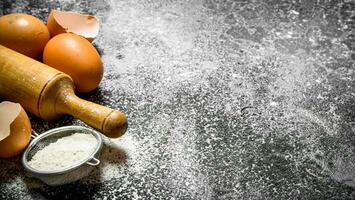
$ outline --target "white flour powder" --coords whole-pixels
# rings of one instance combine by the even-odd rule
[[[79,133],[75,133],[75,134],[61,138],[55,142],[50,144],[36,153],[29,162],[29,165],[33,168],[43,171],[55,171],[64,169],[82,161],[84,159],[88,157],[95,149],[97,145],[97,139],[93,135],[89,134]]]

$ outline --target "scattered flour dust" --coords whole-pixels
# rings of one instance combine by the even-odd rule
[[[79,163],[84,159],[91,155],[96,148],[97,144],[97,140],[94,136],[90,134],[80,133],[76,133],[69,136],[64,137],[38,151],[32,158],[29,162],[29,164],[32,168],[43,171],[56,171],[64,169]]]
[[[81,182],[86,183],[96,183],[110,180],[113,178],[122,178],[127,174],[127,170],[132,173],[137,174],[145,173],[144,172],[149,166],[149,156],[145,152],[143,144],[133,136],[129,133],[127,133],[118,139],[114,139],[104,138],[104,146],[102,150],[101,156],[99,158],[101,162],[98,169],[93,171],[91,175],[82,179]]]

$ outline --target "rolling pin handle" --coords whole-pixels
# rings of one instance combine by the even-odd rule
[[[126,116],[120,111],[111,109],[104,106],[100,105],[78,98],[74,93],[72,89],[64,89],[60,92],[56,102],[56,111],[60,114],[69,114],[75,117],[80,119],[84,122],[98,130],[108,137],[112,138],[116,138],[122,136],[125,132],[127,130],[128,124]]]
[[[128,127],[127,119],[125,115],[121,112],[116,110],[114,110],[106,117],[102,127],[102,130],[108,137],[115,138],[122,136],[126,131]]]

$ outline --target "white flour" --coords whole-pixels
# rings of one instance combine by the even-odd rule
[[[55,171],[64,169],[76,164],[80,162],[84,159],[88,157],[95,149],[97,145],[97,139],[93,135],[89,134],[79,133],[75,133],[75,134],[61,138],[55,142],[50,144],[36,153],[29,162],[30,166],[38,170],[45,171]]]

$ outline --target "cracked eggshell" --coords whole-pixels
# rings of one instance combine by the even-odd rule
[[[48,17],[47,23],[47,27],[50,33],[51,37],[53,37],[61,33],[73,33],[81,36],[85,38],[89,41],[92,42],[97,35],[99,31],[99,23],[98,19],[94,16],[88,15],[83,15],[79,13],[72,12],[68,12],[56,10],[52,10]]]
[[[30,140],[31,134],[31,130],[32,132],[30,121],[26,113],[20,104],[6,101],[0,103],[0,158],[6,158],[15,156],[21,153],[27,146]]]

